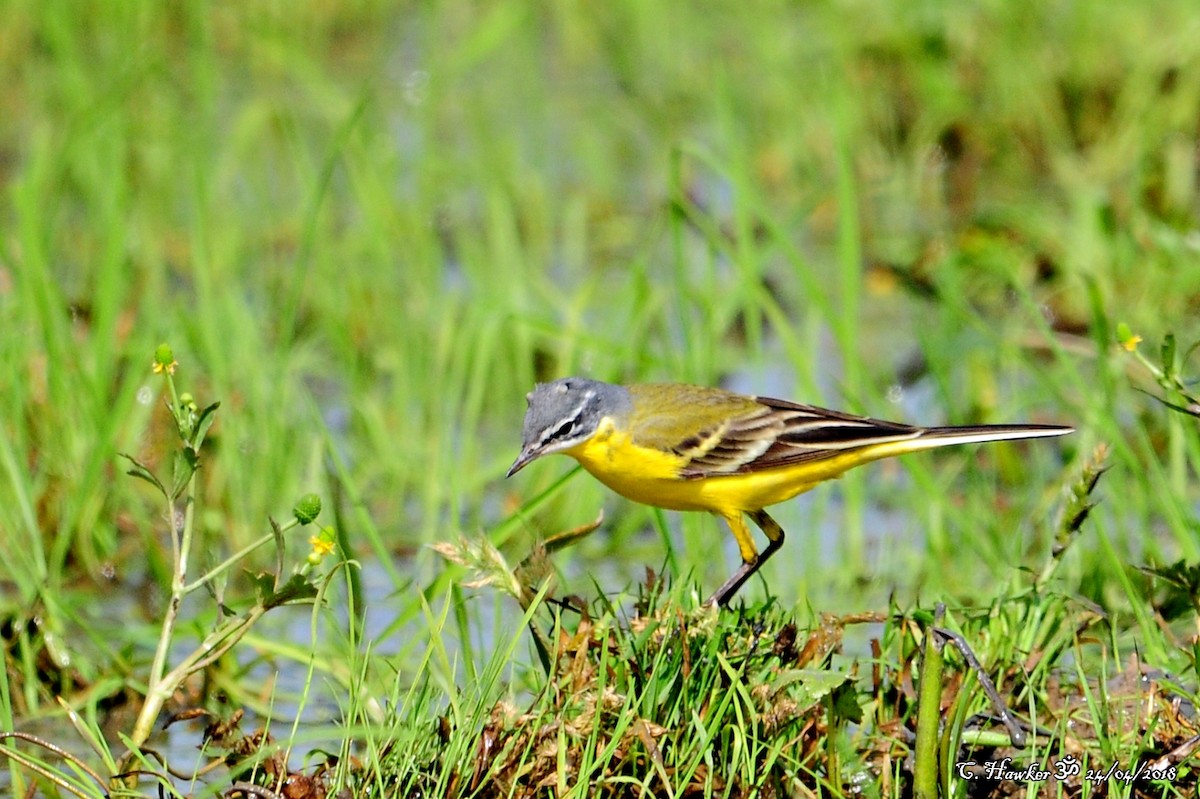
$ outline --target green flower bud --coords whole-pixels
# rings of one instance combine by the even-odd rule
[[[319,496],[314,493],[310,493],[303,496],[298,500],[293,509],[293,515],[300,524],[306,525],[314,521],[319,515],[321,511],[321,500]]]
[[[163,343],[156,348],[152,365],[153,372],[157,374],[164,373],[168,374],[173,374],[177,363],[174,359],[172,348],[168,344]]]

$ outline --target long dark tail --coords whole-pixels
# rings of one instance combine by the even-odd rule
[[[983,425],[975,426],[920,428],[907,436],[865,445],[857,450],[861,455],[861,463],[894,456],[946,446],[1007,440],[1061,436],[1073,432],[1073,428],[1061,426],[1041,425]]]
[[[1074,428],[1054,425],[990,425],[925,428],[916,441],[928,440],[930,447],[959,444],[1018,439],[1060,436],[1074,432]]]

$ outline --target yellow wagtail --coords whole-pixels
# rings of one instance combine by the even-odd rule
[[[543,454],[562,453],[571,456],[600,481],[625,498],[665,509],[711,512],[725,519],[738,543],[743,563],[708,601],[723,606],[783,543],[785,532],[763,508],[791,498],[866,462],[916,451],[955,444],[1064,435],[1073,432],[1071,427],[1040,425],[996,425],[924,428],[863,417],[783,400],[737,394],[720,389],[678,384],[615,385],[576,376],[538,385],[528,394],[521,452],[505,475],[509,477]],[[766,535],[769,545],[759,554],[743,515],[748,515]]]

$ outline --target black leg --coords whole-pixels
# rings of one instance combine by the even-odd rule
[[[784,530],[763,509],[747,514],[761,528],[768,538],[768,546],[752,560],[746,560],[726,582],[722,584],[707,602],[723,608],[743,585],[783,544],[785,537]]]

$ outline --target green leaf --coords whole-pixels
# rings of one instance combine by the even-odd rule
[[[1173,383],[1176,375],[1175,365],[1176,345],[1176,340],[1173,333],[1169,333],[1164,337],[1161,349],[1161,356],[1164,380]],[[1164,387],[1170,387],[1170,384]]]
[[[1200,594],[1200,564],[1190,563],[1181,559],[1169,565],[1157,567],[1151,566],[1138,567],[1140,571],[1162,582],[1161,595],[1155,597],[1154,604],[1160,615],[1169,621],[1196,614],[1198,607],[1197,598]]]
[[[266,598],[263,604],[265,608],[272,608],[287,603],[316,598],[318,591],[317,587],[304,576],[300,574],[294,574],[283,586]]]
[[[1137,390],[1153,399],[1163,405],[1175,411],[1195,417],[1200,418],[1200,403],[1194,402],[1186,406],[1180,405],[1169,401],[1141,389],[1137,387]]]
[[[248,573],[255,590],[256,597],[260,605],[267,606],[270,599],[275,592],[275,576],[266,572],[261,572],[257,573]]]
[[[821,669],[793,669],[782,673],[774,682],[776,690],[794,681],[799,681],[800,685],[792,694],[792,698],[805,710],[813,707],[832,694],[843,685],[851,683],[849,674],[829,671]]]
[[[127,472],[130,476],[144,480],[154,486],[163,496],[169,500],[173,498],[155,475],[151,472],[149,468],[132,456],[125,453],[120,453],[120,456],[131,462],[132,466]]]
[[[198,416],[194,426],[195,432],[193,437],[192,444],[195,449],[199,450],[204,440],[209,429],[215,420],[215,412],[220,406],[220,402],[214,402],[202,410]]]
[[[318,591],[317,586],[301,574],[293,574],[290,579],[276,590],[276,576],[266,572],[248,573],[254,586],[258,602],[263,608],[268,610],[281,605],[316,598]]]
[[[199,466],[199,457],[195,450],[186,446],[176,452],[173,461],[173,483],[170,498],[173,500],[179,497],[186,489],[188,483]]]
[[[861,723],[863,717],[856,690],[851,680],[847,679],[834,689],[831,699],[832,708],[835,716],[855,724]]]

